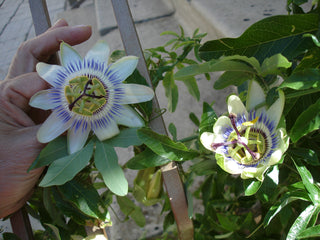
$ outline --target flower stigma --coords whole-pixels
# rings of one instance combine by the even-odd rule
[[[81,76],[70,80],[68,85],[66,85],[65,89],[65,94],[68,104],[69,110],[81,115],[87,116],[91,116],[96,113],[100,111],[107,102],[108,96],[108,92],[102,83],[95,77],[88,78],[87,76]]]

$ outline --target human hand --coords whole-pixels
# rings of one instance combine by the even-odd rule
[[[36,169],[27,173],[27,170],[38,155],[44,146],[37,141],[36,135],[39,125],[44,119],[46,112],[30,108],[29,104],[29,99],[37,92],[49,87],[45,81],[35,72],[35,67],[38,62],[47,62],[53,54],[58,51],[61,41],[74,45],[84,42],[91,36],[91,26],[69,26],[65,20],[59,20],[55,25],[42,34],[35,38],[21,44],[10,66],[6,79],[0,82],[0,219],[15,212],[23,206],[32,193],[33,188],[41,175],[43,168]]]

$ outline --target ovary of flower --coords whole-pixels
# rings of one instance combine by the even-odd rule
[[[200,139],[202,143],[207,149],[216,153],[217,163],[226,171],[232,174],[241,174],[241,178],[250,178],[254,177],[262,181],[264,173],[269,166],[278,163],[288,147],[289,139],[284,128],[277,128],[284,106],[284,95],[282,91],[279,91],[279,99],[268,109],[263,108],[255,109],[257,105],[265,102],[265,95],[261,87],[256,82],[251,81],[249,85],[247,101],[247,108],[236,95],[231,95],[228,99],[228,107],[229,113],[228,117],[223,116],[218,119],[213,127],[213,133],[205,132],[201,135]]]
[[[52,140],[67,130],[68,130],[68,151],[71,154],[79,150],[84,146],[89,134],[92,130],[101,141],[112,137],[119,133],[118,124],[130,127],[140,127],[144,125],[144,122],[137,112],[128,105],[151,100],[154,95],[153,90],[146,86],[135,84],[124,84],[123,81],[132,74],[136,67],[138,62],[138,58],[133,56],[124,57],[112,64],[108,65],[109,46],[104,42],[99,40],[88,52],[83,59],[80,56],[72,47],[65,43],[60,44],[62,66],[38,63],[36,69],[39,75],[52,86],[50,89],[38,92],[31,99],[29,104],[34,107],[46,110],[52,110],[52,113],[39,129],[37,136],[39,141],[45,143]]]

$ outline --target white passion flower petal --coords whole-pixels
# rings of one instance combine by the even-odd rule
[[[127,56],[120,59],[111,65],[108,72],[109,74],[111,71],[111,75],[115,75],[120,82],[124,81],[127,77],[131,75],[137,66],[138,62],[138,57],[132,56]]]
[[[70,64],[74,64],[76,62],[82,61],[82,59],[81,57],[76,50],[71,47],[71,46],[64,42],[63,41],[60,45],[61,58],[61,62],[64,67],[66,67]]]
[[[116,115],[115,120],[118,124],[123,125],[129,127],[143,127],[145,124],[143,120],[140,116],[140,115],[135,112],[130,106],[122,105],[119,116],[117,116]]]
[[[40,77],[43,79],[52,86],[54,87],[58,87],[60,85],[58,73],[63,71],[64,68],[62,66],[56,65],[51,65],[44,63],[41,62],[36,65],[36,70]]]
[[[50,96],[51,95],[51,91],[49,90],[42,90],[33,95],[30,100],[29,103],[30,106],[44,110],[48,110],[53,109],[59,105],[60,104],[53,101],[52,100]]]
[[[284,92],[282,90],[278,90],[279,96],[279,97],[270,107],[267,111],[267,116],[268,116],[270,120],[274,121],[274,125],[277,126],[279,122],[284,108],[285,100]]]
[[[72,123],[72,119],[70,119],[66,122],[61,119],[61,117],[59,117],[57,112],[53,111],[51,114],[45,121],[40,128],[37,133],[37,137],[38,141],[42,143],[46,143],[49,142],[57,137],[63,133],[71,127]]]
[[[97,136],[100,141],[103,141],[112,137],[120,133],[119,129],[117,125],[116,121],[112,120],[110,120],[107,127],[98,127],[94,129],[94,132],[96,136]]]
[[[246,109],[249,111],[253,110],[256,106],[266,101],[266,99],[265,94],[263,90],[257,82],[253,80],[252,80],[249,82],[248,91],[246,102]]]
[[[217,153],[216,152],[215,157],[217,161],[217,164],[225,171],[231,174],[240,174],[242,171],[242,167],[237,163],[231,159],[230,159],[226,157],[222,154]]]
[[[121,103],[124,104],[132,104],[141,102],[145,102],[150,100],[154,97],[154,93],[152,89],[149,87],[143,85],[135,84],[124,84],[122,88],[123,88],[124,92],[124,96],[122,100],[121,98]]]
[[[222,134],[224,133],[226,128],[231,127],[232,127],[231,123],[230,118],[229,118],[225,116],[220,116],[222,117],[219,117],[215,123],[213,128],[213,132],[216,134]]]
[[[86,123],[87,122],[82,121],[79,125],[78,127],[77,124],[74,124],[74,126],[68,130],[68,150],[69,154],[72,154],[82,149],[85,144],[91,129]]]
[[[211,151],[213,151],[212,147],[211,147],[214,142],[214,136],[216,136],[212,133],[208,132],[203,132],[200,137],[200,140],[203,146],[207,149]]]
[[[109,55],[110,49],[107,43],[103,41],[98,41],[88,52],[85,57],[86,60],[94,59],[95,61],[100,62],[106,62],[108,61],[108,57]]]
[[[234,95],[230,95],[228,99],[228,111],[230,114],[232,113],[238,116],[239,115],[243,115],[244,113],[247,117],[247,111],[244,105],[238,96]]]

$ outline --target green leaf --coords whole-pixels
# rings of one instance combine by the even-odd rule
[[[220,90],[227,87],[231,85],[239,86],[245,82],[246,81],[251,80],[254,78],[254,74],[246,72],[232,71],[227,71],[222,74],[214,84],[214,88],[218,90]]]
[[[300,175],[304,185],[307,190],[309,194],[309,196],[313,203],[316,205],[320,203],[320,189],[315,183],[311,174],[308,169],[304,166],[300,160],[296,159],[294,162],[295,165]]]
[[[216,168],[217,166],[214,160],[210,159],[205,159],[198,162],[197,162],[190,166],[190,171],[198,175],[199,176],[206,176],[211,175],[215,173],[216,173]]]
[[[106,185],[109,189],[111,191],[117,195],[121,196],[125,196],[128,192],[128,183],[125,177],[124,173],[122,169],[118,163],[118,158],[116,153],[113,147],[105,143],[98,141],[96,144],[96,148],[94,157],[94,161],[95,165],[102,176],[104,181]]]
[[[181,161],[190,160],[198,156],[198,153],[194,151],[189,150],[185,145],[180,142],[176,142],[172,141],[168,136],[158,134],[149,129],[145,128],[142,128],[138,130],[138,135],[141,140],[154,152],[164,158],[167,158],[173,161]]]
[[[173,74],[173,72],[172,71],[168,71],[165,75],[164,79],[163,80],[163,85],[165,89],[165,94],[168,99],[168,109],[170,112],[174,112],[177,106],[178,100],[178,88],[174,81]]]
[[[175,33],[177,32],[169,31],[165,31],[161,33],[160,36],[166,35],[170,35],[175,36],[178,38],[179,38],[179,34]]]
[[[316,88],[320,87],[320,70],[318,69],[310,68],[306,68],[304,69],[299,69],[299,71],[295,71],[287,78],[285,80],[279,87],[280,88],[290,88],[296,90],[303,90],[312,88]]]
[[[98,208],[101,204],[100,199],[100,197],[97,191],[92,185],[93,184],[87,184],[83,182],[84,181],[80,182],[76,178],[72,180],[63,185],[58,187],[59,191],[63,194],[64,199],[65,199],[71,202],[77,206],[83,213],[95,218],[99,218],[103,220],[104,220],[105,216],[102,214],[100,209]]]
[[[130,146],[138,146],[143,144],[139,138],[137,134],[137,132],[138,128],[128,128],[121,130],[119,134],[112,138],[105,141],[103,142],[114,147],[119,147],[126,148]]]
[[[307,163],[314,166],[320,166],[320,163],[317,155],[316,152],[311,149],[303,148],[293,148],[289,150],[289,152],[300,159],[301,159]]]
[[[136,155],[132,158],[126,163],[126,167],[130,169],[138,170],[145,169],[151,167],[155,167],[164,165],[170,162],[171,162],[171,160],[167,158],[162,157],[158,155],[148,148],[147,149],[140,153]]]
[[[48,213],[50,217],[53,221],[51,223],[55,225],[60,226],[65,228],[66,226],[64,216],[61,211],[60,212],[53,200],[52,196],[52,192],[50,187],[47,188],[43,188],[42,197],[42,201],[45,209]]]
[[[142,211],[140,207],[136,206],[129,198],[125,197],[121,197],[117,196],[117,201],[122,212],[127,216],[132,218],[136,223],[139,227],[144,227],[146,223],[146,220]]]
[[[4,233],[3,234],[3,240],[21,240],[21,238],[20,238],[16,235],[14,233],[6,232]]]
[[[45,225],[46,225],[52,230],[54,234],[56,239],[59,240],[61,240],[59,229],[55,226],[51,224],[45,223]]]
[[[263,202],[267,203],[270,202],[274,195],[277,195],[277,189],[279,181],[279,169],[278,165],[274,165],[269,168],[267,174],[265,174],[265,178],[259,190],[258,195],[257,197]]]
[[[278,75],[282,73],[285,70],[291,67],[292,63],[287,60],[283,55],[279,54],[275,54],[275,55],[265,59],[262,64],[261,67],[261,73],[259,73],[263,76],[265,76],[269,74],[273,74]]]
[[[316,69],[320,67],[320,48],[316,47],[310,49],[309,50],[305,55],[304,57],[296,68],[295,71],[301,70],[303,69],[312,68]]]
[[[61,185],[65,183],[70,180],[88,164],[92,155],[93,151],[93,144],[91,140],[84,148],[77,152],[67,156],[59,159],[53,162],[49,167],[46,174],[38,186],[45,187],[56,185]]]
[[[261,62],[266,58],[279,53],[286,57],[289,61],[300,54],[304,53],[307,49],[311,47],[313,43],[310,39],[303,38],[303,34],[316,32],[318,29],[319,16],[316,14],[296,14],[298,15],[278,16],[273,16],[262,20],[252,25],[238,38],[225,38],[206,42],[199,50],[201,58],[207,61],[213,59],[217,59],[222,56],[238,55],[244,55],[250,57],[254,56]]]
[[[212,132],[213,126],[217,120],[218,117],[213,109],[208,103],[204,102],[203,105],[203,112],[201,118],[200,126],[199,127],[199,131],[200,135],[204,132]]]
[[[319,129],[320,125],[320,99],[318,99],[316,103],[315,103],[310,106],[304,111],[299,116],[295,122],[292,128],[291,127],[290,136],[291,140],[295,143],[296,142],[302,137],[315,130]]]
[[[312,218],[311,218],[309,223],[308,226],[315,226],[317,222],[319,216],[320,210],[320,205],[317,205],[315,211],[314,210],[313,214]]]
[[[298,235],[304,230],[305,230],[311,218],[313,213],[316,208],[314,205],[309,205],[298,217],[293,224],[290,229],[287,236],[286,240],[293,240],[297,239]]]
[[[304,34],[303,37],[311,37],[311,38],[316,46],[319,47],[320,47],[320,43],[316,36],[312,34]]]
[[[190,120],[198,127],[200,126],[200,122],[197,116],[196,116],[192,111],[189,115]]]
[[[48,165],[54,161],[60,158],[64,157],[68,155],[67,144],[67,140],[66,136],[61,136],[48,143],[48,144],[41,152],[39,156],[32,164],[28,170],[29,171],[33,169]]]
[[[186,86],[191,96],[193,96],[198,102],[200,98],[200,93],[197,83],[196,79],[193,77],[187,77],[189,78],[184,78],[182,81]]]
[[[298,236],[296,237],[299,239],[311,238],[316,237],[320,237],[320,225],[315,225],[317,226],[310,227],[300,232]]]
[[[293,192],[289,192],[284,195],[280,200],[280,201],[271,207],[267,213],[264,219],[263,223],[265,227],[268,226],[272,219],[286,206],[290,203],[297,200],[310,201],[310,200],[308,196],[305,192],[297,191]]]
[[[245,191],[245,195],[248,196],[254,195],[259,189],[261,187],[262,183],[261,181],[254,179],[245,179],[247,180],[243,180],[243,184]]]
[[[239,229],[240,227],[236,222],[235,220],[238,219],[234,216],[226,216],[226,215],[221,213],[217,213],[217,216],[219,221],[223,228],[224,228],[229,231],[235,231]]]
[[[176,126],[172,123],[170,123],[168,127],[168,129],[170,133],[171,134],[174,141],[177,141],[177,131]]]
[[[56,205],[57,208],[60,209],[61,212],[63,212],[63,215],[71,218],[77,223],[80,225],[85,225],[86,221],[90,219],[90,217],[89,216],[84,214],[76,208],[73,204],[68,201],[65,201],[60,193],[57,188],[50,188],[52,192],[52,196],[54,197],[54,201]]]
[[[245,56],[240,56],[237,55],[233,56],[224,57],[218,60],[213,59],[211,61],[196,65],[191,65],[183,68],[176,72],[173,79],[181,80],[197,75],[210,72],[223,71],[230,71],[243,72],[255,74],[259,71],[260,67],[256,59],[252,58],[249,58]]]

